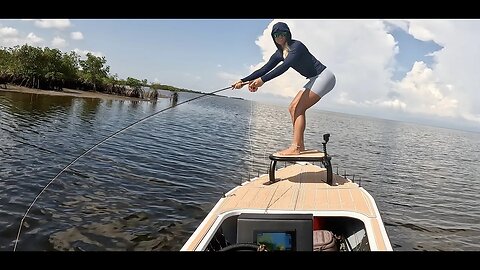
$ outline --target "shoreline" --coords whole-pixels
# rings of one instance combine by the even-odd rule
[[[30,88],[8,84],[7,84],[5,89],[0,87],[0,91],[9,92],[25,93],[46,95],[55,96],[66,96],[86,98],[94,98],[116,100],[144,101],[151,101],[150,99],[146,99],[130,97],[123,96],[111,94],[102,93],[98,92],[92,92],[81,90],[77,90],[65,88],[61,91],[57,91],[37,89]],[[159,94],[159,98],[167,98]]]

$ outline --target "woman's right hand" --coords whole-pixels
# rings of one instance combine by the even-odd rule
[[[239,89],[241,88],[246,84],[240,80],[239,80],[233,84],[232,83],[232,87],[235,89]]]

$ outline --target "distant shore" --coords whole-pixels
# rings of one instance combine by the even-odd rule
[[[121,100],[142,101],[149,101],[149,99],[136,98],[110,94],[107,94],[98,92],[94,92],[64,88],[63,91],[56,91],[36,89],[19,86],[7,84],[7,89],[0,87],[0,91],[11,92],[27,93],[36,94],[56,96],[67,96],[87,98],[95,98],[115,100]],[[167,97],[159,94],[159,98],[169,98]]]

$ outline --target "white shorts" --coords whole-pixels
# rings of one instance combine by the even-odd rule
[[[315,93],[319,96],[322,97],[332,90],[334,87],[336,83],[336,78],[334,74],[329,70],[328,69],[324,69],[319,75],[309,78],[308,77],[309,81],[304,85],[304,88],[309,90]]]

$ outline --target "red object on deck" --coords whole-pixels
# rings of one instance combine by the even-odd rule
[[[314,217],[313,220],[313,230],[322,230],[320,229],[324,228],[324,220],[320,217]]]

